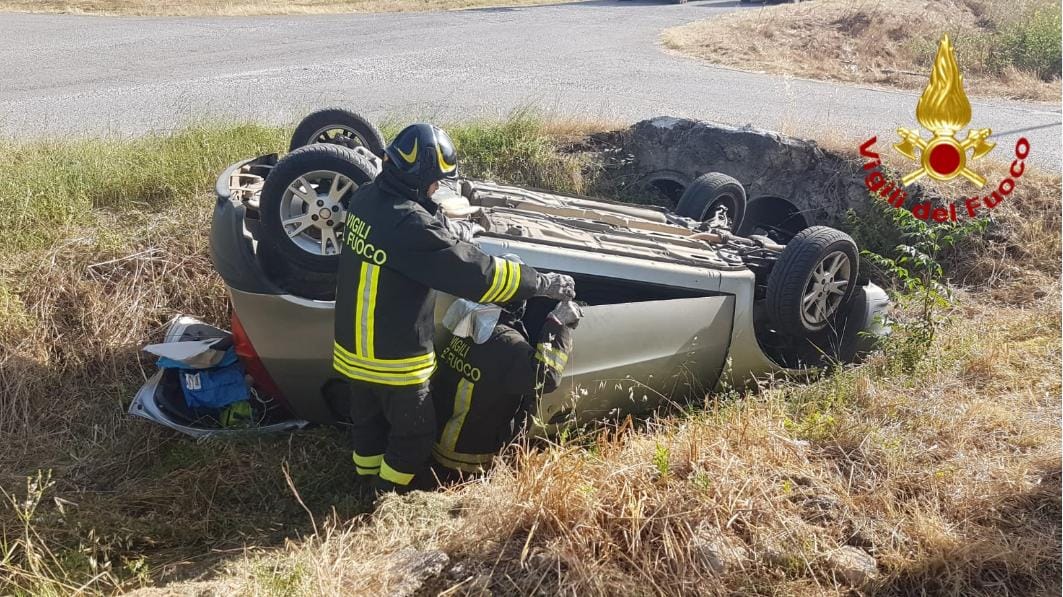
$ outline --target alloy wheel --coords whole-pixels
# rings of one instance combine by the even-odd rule
[[[293,243],[306,252],[318,255],[338,255],[346,212],[343,200],[358,186],[348,177],[333,171],[322,170],[307,173],[294,180],[286,189],[279,205],[281,222],[286,233]]]
[[[822,258],[812,273],[806,286],[802,301],[802,316],[806,323],[812,326],[822,326],[836,313],[851,283],[852,265],[848,256],[843,251],[835,251]]]

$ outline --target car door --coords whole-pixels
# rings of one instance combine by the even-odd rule
[[[597,305],[584,307],[585,316],[574,333],[574,345],[561,386],[538,400],[536,420],[543,428],[650,411],[668,401],[699,400],[716,385],[726,361],[731,337],[734,309],[734,297],[729,295]]]

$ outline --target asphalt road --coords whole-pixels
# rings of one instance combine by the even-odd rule
[[[518,107],[532,107],[544,113],[628,121],[659,115],[674,115],[820,137],[865,139],[876,133],[883,144],[898,126],[913,127],[916,93],[872,89],[722,69],[663,51],[657,39],[663,28],[733,10],[757,10],[739,6],[737,0],[710,0],[679,5],[633,1],[602,0],[577,4],[428,13],[234,18],[121,18],[63,15],[0,14],[0,135],[129,134],[176,127],[196,119],[220,117],[290,123],[312,109],[339,104],[375,117],[452,119],[506,114]],[[1060,107],[1043,104],[974,100],[972,126],[992,128],[1009,152],[1020,130],[1032,141],[1031,162],[1058,170],[1061,152]]]

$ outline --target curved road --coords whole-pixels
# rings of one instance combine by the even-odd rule
[[[917,93],[879,90],[717,68],[662,51],[657,38],[663,28],[741,8],[736,0],[710,0],[680,5],[634,1],[601,0],[576,4],[426,13],[234,18],[122,18],[63,15],[0,14],[0,135],[41,135],[99,133],[133,134],[148,129],[168,129],[195,119],[219,117],[289,122],[316,108],[337,103],[376,117],[452,119],[505,114],[524,106],[546,113],[626,121],[660,115],[685,116],[734,125],[748,124],[808,136],[862,140],[876,133],[884,143],[898,126],[916,126],[914,111]],[[1052,105],[975,100],[972,126],[993,127],[1003,148],[1014,144],[1017,129],[1025,129],[1033,147],[1031,160],[1045,167],[1060,167],[1060,108]]]

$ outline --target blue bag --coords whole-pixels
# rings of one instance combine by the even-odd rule
[[[176,370],[187,406],[192,409],[222,409],[236,402],[248,400],[249,392],[245,379],[243,368],[235,353],[234,348],[229,347],[220,362],[213,367],[205,369],[190,369],[183,363],[161,356],[157,362],[157,366]]]

